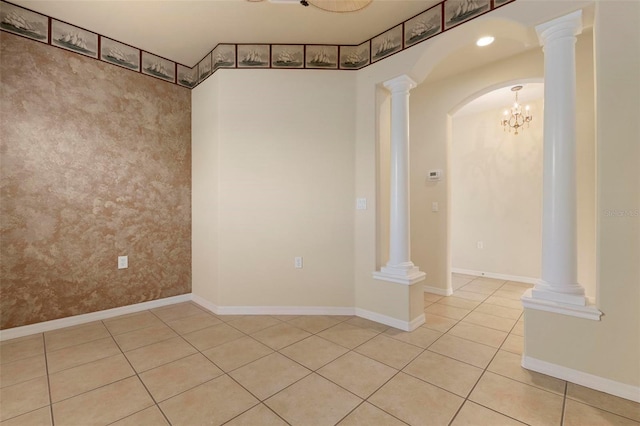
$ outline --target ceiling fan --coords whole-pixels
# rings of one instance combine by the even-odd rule
[[[373,0],[269,0],[270,2],[275,3],[301,4],[303,6],[307,6],[311,5],[320,9],[331,12],[343,13],[346,12],[354,12],[362,9],[370,4]],[[265,0],[247,0],[251,2],[259,2]]]

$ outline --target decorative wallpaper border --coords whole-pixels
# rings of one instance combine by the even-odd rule
[[[445,0],[358,45],[282,44],[252,44],[220,43],[192,67],[184,65],[90,31],[2,0],[0,4],[0,30],[80,54],[188,88],[195,87],[218,70],[223,68],[244,69],[264,68],[269,69],[305,69],[358,70],[402,51],[515,0]]]

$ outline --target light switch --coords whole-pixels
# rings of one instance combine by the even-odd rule
[[[432,212],[438,212],[439,210],[439,206],[438,202],[432,202],[432,208],[431,206]]]
[[[128,268],[128,256],[118,256],[118,269],[124,269]]]
[[[359,210],[366,210],[367,208],[367,199],[365,198],[357,198],[356,203],[356,209]]]

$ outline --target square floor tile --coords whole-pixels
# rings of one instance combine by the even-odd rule
[[[465,400],[462,398],[401,372],[388,382],[384,386],[368,399],[370,403],[411,425],[424,425],[428,424],[439,425],[447,425]]]
[[[572,383],[568,383],[567,392],[567,398],[569,398],[616,414],[640,422],[640,403],[634,402],[630,400],[618,397],[591,389],[578,385]]]
[[[374,360],[354,352],[349,352],[341,357],[318,370],[319,374],[364,399],[368,397],[397,373],[397,370]]]
[[[278,324],[283,323],[282,322],[270,316],[264,315],[248,315],[240,318],[231,320],[226,323],[247,334],[250,334],[264,329]]]
[[[524,337],[524,322],[523,320],[519,320],[516,324],[511,331],[511,334],[513,334]]]
[[[193,315],[185,317],[173,319],[165,321],[167,325],[173,329],[177,333],[182,335],[208,327],[222,323],[222,321],[214,316],[205,312],[197,313]]]
[[[200,314],[205,311],[193,303],[187,302],[175,304],[154,309],[150,311],[159,318],[164,321],[169,321],[180,318],[188,317],[188,316]]]
[[[131,367],[126,358],[121,353],[113,356],[105,358],[51,374],[49,378],[52,402],[57,402],[126,378],[135,375],[134,371]]]
[[[523,354],[524,342],[524,338],[515,334],[509,334],[501,347],[502,350],[504,350],[521,355]]]
[[[466,401],[451,424],[451,426],[473,426],[484,425],[507,426],[521,426],[525,424],[489,409],[474,403],[470,401]]]
[[[127,352],[125,354],[131,364],[137,372],[142,372],[185,357],[198,351],[186,342],[180,337],[176,337],[171,339],[166,340]]]
[[[429,350],[455,359],[472,365],[481,368],[485,368],[489,363],[496,352],[497,348],[490,347],[482,344],[470,341],[446,334],[428,348]]]
[[[113,336],[120,334],[125,333],[155,325],[162,324],[162,322],[154,315],[148,311],[144,311],[142,312],[134,313],[102,321],[106,327]]]
[[[84,324],[59,330],[56,330],[44,333],[46,349],[49,352],[61,349],[67,347],[85,343],[103,338],[111,336],[105,326],[100,321],[88,324]]]
[[[308,316],[300,316],[288,322],[290,324],[297,327],[302,329],[310,333],[315,334],[320,332],[339,323],[340,321],[330,316],[322,316],[310,315]]]
[[[640,423],[624,417],[569,399],[566,399],[563,420],[563,426],[606,426],[610,425],[621,426],[638,426]]]
[[[46,363],[44,355],[37,355],[32,357],[26,358],[3,364],[0,368],[0,386],[2,388],[16,384],[46,375]]]
[[[506,338],[509,333],[473,324],[472,323],[460,322],[449,331],[448,334],[497,348],[499,348]]]
[[[468,291],[465,289],[469,286],[465,286],[460,289],[454,292],[453,291],[453,296],[464,299],[481,302],[485,300],[489,295],[493,291],[478,290],[473,288],[471,289],[475,291]]]
[[[425,323],[422,327],[445,333],[459,321],[452,319],[448,318],[438,315],[427,313],[425,311]]]
[[[184,339],[185,339],[199,350],[204,351],[214,347],[240,338],[245,337],[245,334],[226,324],[220,324],[209,327],[190,333],[183,335]]]
[[[492,372],[529,385],[561,395],[564,395],[566,383],[565,381],[525,369],[521,365],[521,356],[507,351],[499,350],[487,369]]]
[[[224,425],[227,426],[254,426],[258,425],[263,426],[287,426],[287,423],[271,410],[263,404],[259,404]]]
[[[474,309],[479,306],[483,302],[479,301],[465,299],[455,296],[451,296],[447,297],[443,297],[438,303],[441,304],[460,308],[467,309]]]
[[[342,426],[371,426],[375,425],[386,426],[405,426],[406,424],[387,413],[372,405],[367,402],[364,402],[354,410],[337,425]]]
[[[2,422],[2,426],[52,426],[51,412],[51,408],[48,406],[45,407],[41,408],[19,416],[10,419]]]
[[[445,305],[438,303],[433,304],[424,309],[425,314],[431,314],[441,316],[455,320],[459,320],[463,318],[468,315],[471,311],[471,309],[467,309],[459,308],[453,306]]]
[[[532,425],[543,425],[560,424],[562,415],[563,397],[486,371],[468,398],[472,401],[525,423]]]
[[[261,400],[265,399],[309,374],[311,371],[301,366],[295,362],[278,353],[274,353],[235,370],[229,374],[235,380]]]
[[[312,370],[316,370],[347,352],[349,350],[325,339],[315,336],[311,336],[281,350],[280,353],[292,359],[306,367]]]
[[[261,358],[272,353],[272,349],[250,337],[246,336],[207,350],[202,353],[226,372],[228,372]]]
[[[202,354],[197,353],[186,357],[147,371],[140,374],[140,378],[143,382],[157,403],[160,402],[212,379],[223,374],[223,371],[217,367]]]
[[[49,374],[60,371],[122,353],[112,338],[108,337],[79,345],[67,347],[47,354],[48,370]]]
[[[517,319],[512,319],[504,318],[492,315],[481,313],[474,311],[465,317],[462,322],[470,323],[498,330],[505,332],[509,332],[516,323]]]
[[[355,317],[346,321],[345,324],[353,325],[354,326],[375,332],[380,333],[385,331],[390,328],[389,326],[369,320],[369,319],[359,317]]]
[[[405,366],[419,354],[424,350],[419,347],[388,337],[384,335],[379,335],[360,346],[354,350],[361,354],[390,366],[396,369],[401,369]]]
[[[440,332],[419,326],[415,331],[407,332],[393,328],[388,329],[384,334],[384,335],[424,349],[428,347],[439,338],[443,335]]]
[[[43,376],[27,381],[0,389],[0,399],[1,403],[0,418],[0,422],[29,412],[40,408],[46,406],[50,403],[49,396],[49,390],[47,378]]]
[[[297,342],[311,335],[311,334],[299,328],[293,326],[288,323],[280,323],[252,334],[252,337],[273,349],[278,350]]]
[[[431,293],[429,293],[425,292],[423,298],[425,302],[435,303],[436,302],[443,298],[443,296]]]
[[[475,312],[493,315],[504,318],[513,319],[519,319],[523,313],[522,309],[517,309],[484,303],[475,309]]]
[[[350,349],[352,349],[358,346],[376,336],[379,333],[344,323],[340,323],[319,333],[318,336]]]
[[[134,376],[82,394],[66,400],[53,404],[53,415],[55,424],[64,425],[75,425],[108,424],[133,414],[153,405],[153,401],[138,378]]]
[[[483,370],[465,363],[434,353],[429,351],[425,351],[407,366],[402,371],[406,373],[437,386],[462,397],[467,397],[469,393],[477,382],[481,375]]]
[[[220,425],[248,410],[260,402],[248,392],[226,375],[224,375],[160,403],[159,406],[168,418],[173,426],[212,425]]]
[[[28,336],[24,338],[14,339],[2,342],[0,349],[0,362],[2,364],[26,358],[44,354],[44,342],[42,334],[36,334],[38,335]]]
[[[504,307],[515,309],[523,309],[522,301],[519,299],[514,300],[493,295],[486,299],[484,303]]]
[[[500,289],[491,294],[494,296],[513,300],[520,301],[525,289],[521,291],[506,290]]]
[[[164,416],[158,407],[154,405],[154,406],[145,409],[122,419],[110,425],[111,426],[167,426],[169,425]]]
[[[163,323],[159,322],[159,323],[145,328],[123,333],[113,337],[123,352],[129,351],[178,336],[173,330]]]
[[[270,398],[264,403],[291,424],[310,426],[319,425],[334,425],[361,403],[361,399],[316,374],[313,373]]]

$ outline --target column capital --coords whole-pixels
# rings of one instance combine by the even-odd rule
[[[579,10],[539,25],[535,27],[541,47],[545,45],[549,42],[561,37],[574,37],[582,33],[582,10]]]
[[[396,93],[407,92],[417,86],[416,82],[406,75],[402,75],[386,81],[383,83],[384,87],[388,89],[392,94]]]

